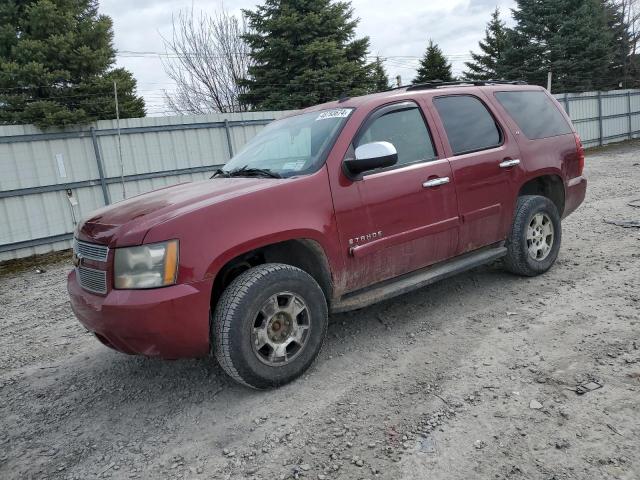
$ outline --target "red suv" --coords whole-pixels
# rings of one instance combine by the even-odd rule
[[[463,85],[425,84],[316,106],[270,124],[209,180],[176,185],[135,197],[97,211],[76,229],[74,269],[67,278],[72,307],[79,320],[105,345],[125,353],[170,358],[207,356],[211,351],[225,371],[236,380],[257,389],[281,385],[301,375],[316,358],[326,335],[329,312],[348,311],[387,299],[496,259],[502,259],[507,270],[520,275],[535,276],[548,270],[556,260],[561,243],[561,219],[575,210],[585,198],[584,153],[578,136],[559,104],[542,88],[520,84],[489,82]]]

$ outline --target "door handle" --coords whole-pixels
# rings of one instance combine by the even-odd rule
[[[446,184],[450,182],[450,178],[448,177],[442,177],[440,178],[436,178],[425,182],[421,185],[425,188],[431,188]]]
[[[505,160],[503,161],[499,164],[500,168],[509,168],[520,164],[520,160],[518,159],[512,159],[510,160]]]

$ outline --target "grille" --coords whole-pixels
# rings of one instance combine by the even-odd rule
[[[82,266],[79,266],[76,270],[80,285],[82,288],[91,292],[102,294],[106,294],[107,290],[107,272],[93,269]]]
[[[109,250],[107,246],[83,242],[81,241],[75,240],[74,245],[74,251],[84,258],[97,261],[106,262],[108,255]]]

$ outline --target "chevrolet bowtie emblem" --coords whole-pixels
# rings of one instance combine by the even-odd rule
[[[82,265],[84,257],[79,253],[74,252],[73,257],[73,263],[75,267],[78,267]]]

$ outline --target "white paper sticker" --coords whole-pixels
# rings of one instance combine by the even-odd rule
[[[351,112],[351,109],[331,109],[333,110],[322,111],[316,119],[316,121],[327,119],[336,118],[345,118],[349,116]]]
[[[60,178],[65,178],[67,177],[65,165],[63,155],[60,153],[56,153],[55,157],[57,164],[58,171]]]
[[[291,162],[285,163],[282,167],[283,170],[299,170],[304,167],[305,163],[304,159],[303,161]]]

